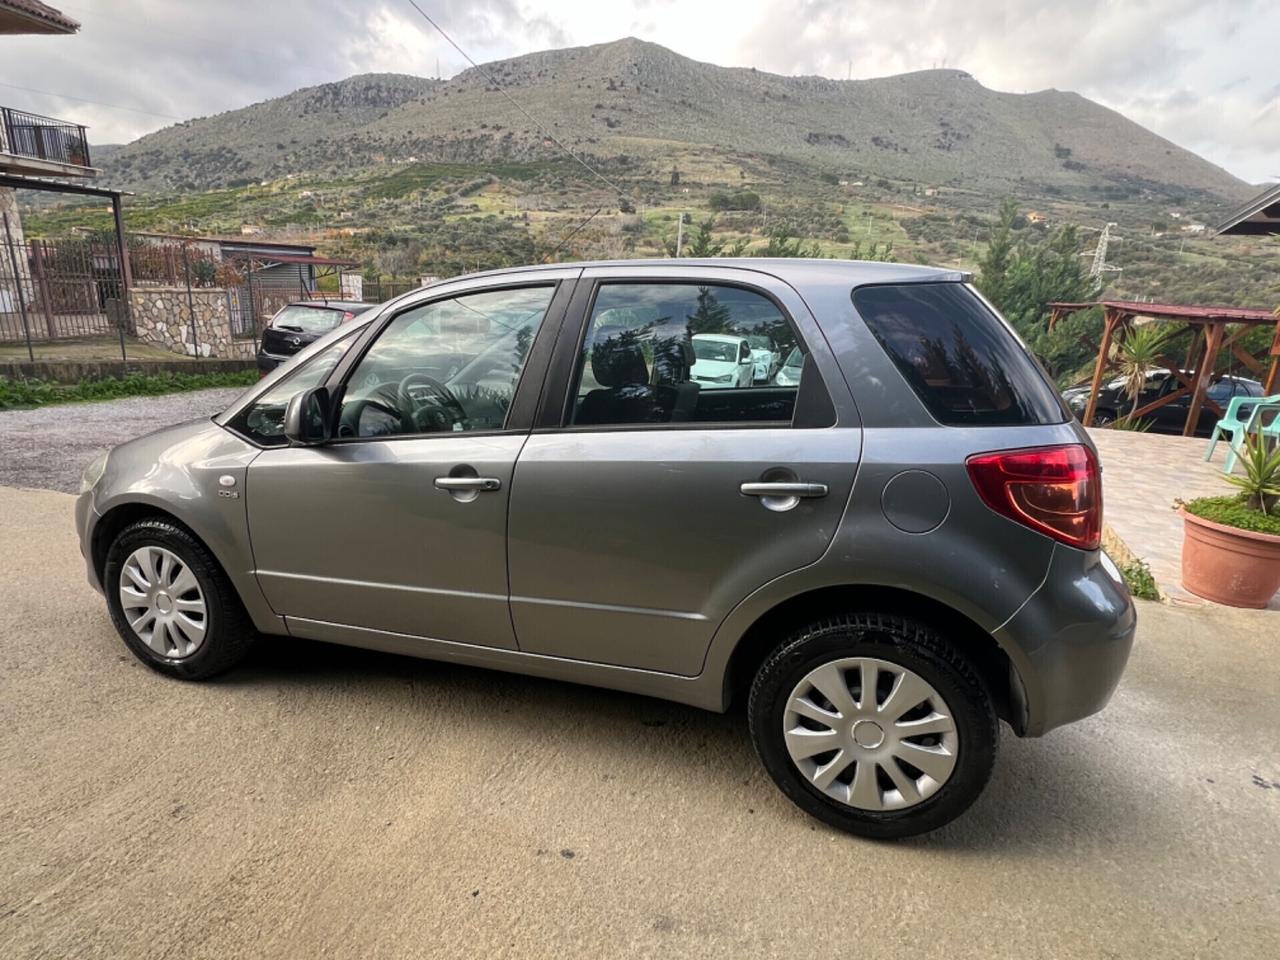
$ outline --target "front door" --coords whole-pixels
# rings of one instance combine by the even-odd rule
[[[516,647],[508,609],[506,527],[514,464],[528,430],[513,427],[509,414],[527,364],[531,381],[543,375],[539,362],[525,364],[557,290],[556,282],[511,288],[471,290],[410,305],[386,321],[362,357],[338,376],[345,381],[338,416],[338,437],[322,447],[269,449],[252,462],[247,482],[249,521],[259,581],[272,608],[303,629],[329,625],[507,648]],[[535,396],[541,382],[526,385]]]
[[[652,280],[642,268],[588,268],[579,284],[583,333],[573,338],[567,322],[552,370],[565,370],[555,424],[534,431],[517,461],[511,504],[509,551],[512,614],[520,650],[691,676],[699,673],[710,641],[721,620],[744,598],[768,581],[818,559],[829,545],[849,497],[860,453],[860,431],[847,404],[834,404],[825,384],[842,384],[807,307],[786,284],[754,272],[666,267]],[[770,337],[784,356],[798,346],[805,358],[799,387],[791,377],[754,385],[751,377],[700,381],[691,376],[699,344],[728,343],[733,355],[748,336]],[[556,393],[550,376],[543,397]]]

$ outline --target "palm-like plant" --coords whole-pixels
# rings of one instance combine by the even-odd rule
[[[1164,335],[1153,325],[1132,328],[1117,348],[1118,368],[1124,385],[1123,390],[1132,403],[1126,420],[1131,421],[1138,407],[1138,400],[1145,386],[1148,376],[1159,367],[1159,361]]]
[[[1244,476],[1228,475],[1223,478],[1243,491],[1248,506],[1269,515],[1280,503],[1280,445],[1272,445],[1260,433],[1251,433],[1246,437],[1245,450],[1241,458],[1244,469]]]

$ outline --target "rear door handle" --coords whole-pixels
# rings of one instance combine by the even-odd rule
[[[808,498],[825,497],[828,493],[828,485],[820,483],[792,482],[748,482],[740,484],[740,493],[747,496],[783,498],[789,497]]]
[[[434,479],[434,486],[438,489],[449,491],[498,491],[501,487],[501,482],[498,478],[486,477],[453,477],[443,476]]]

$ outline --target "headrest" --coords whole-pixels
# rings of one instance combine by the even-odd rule
[[[648,371],[640,344],[633,342],[626,343],[615,337],[611,337],[593,347],[591,357],[592,373],[597,382],[604,387],[614,388],[623,386],[648,383]]]
[[[654,366],[656,383],[681,383],[689,380],[689,373],[696,360],[691,340],[687,334],[677,337],[662,338],[654,341]]]

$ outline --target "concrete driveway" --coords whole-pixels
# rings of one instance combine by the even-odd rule
[[[85,586],[67,495],[0,489],[0,534],[6,569],[0,597],[0,957],[484,956],[489,957],[1228,957],[1269,954],[1280,934],[1280,660],[1269,614],[1145,605],[1131,668],[1108,711],[1037,742],[1005,737],[993,781],[981,801],[958,822],[930,837],[892,844],[855,840],[815,823],[789,804],[760,771],[739,716],[723,717],[640,697],[289,640],[264,641],[247,665],[218,681],[195,686],[162,679],[133,660],[113,633],[101,599]]]

